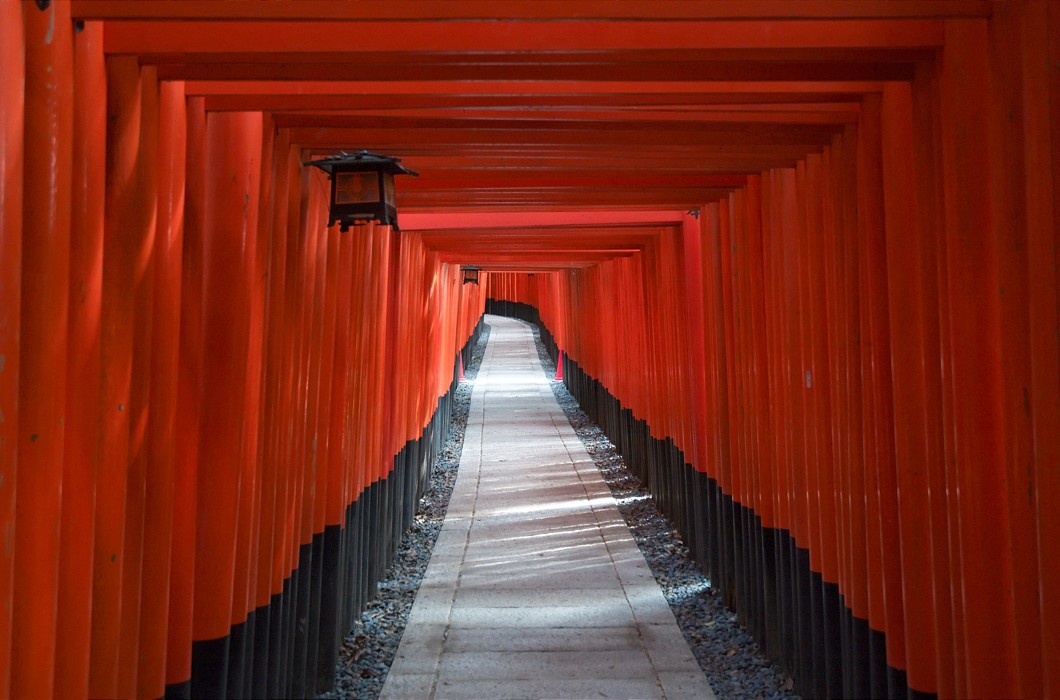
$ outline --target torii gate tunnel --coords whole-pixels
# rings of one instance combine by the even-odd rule
[[[1060,381],[1057,193],[1060,186],[1060,2],[968,0],[505,0],[0,0],[0,697],[309,696],[330,686],[338,644],[391,558],[446,429],[460,364],[487,308],[537,322],[561,363],[566,383],[645,479],[727,601],[806,696],[1060,697]],[[327,178],[306,161],[361,147],[397,158],[422,176],[398,182],[399,230],[375,224],[327,229]],[[481,267],[481,284],[461,284],[460,265]]]

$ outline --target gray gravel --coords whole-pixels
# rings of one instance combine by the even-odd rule
[[[553,392],[619,504],[619,508],[662,589],[684,635],[719,698],[795,699],[792,681],[759,652],[758,646],[712,589],[709,580],[695,564],[671,522],[659,513],[648,492],[626,468],[622,457],[596,424],[590,421],[561,382],[550,381]],[[456,476],[470,402],[472,382],[477,374],[489,335],[488,323],[467,369],[455,397],[450,433],[433,471],[429,489],[421,501],[412,526],[400,544],[394,562],[379,585],[379,596],[370,602],[348,636],[340,653],[335,689],[318,697],[377,699],[393,659],[443,521]],[[553,378],[556,372],[535,328],[534,335],[546,376]]]

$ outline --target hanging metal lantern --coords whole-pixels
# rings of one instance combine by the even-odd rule
[[[400,165],[400,159],[371,153],[366,150],[353,154],[343,153],[307,163],[327,172],[330,178],[331,186],[329,216],[329,226],[339,223],[341,232],[347,231],[352,224],[374,221],[397,228],[397,215],[395,199],[394,175],[403,174],[418,176],[417,172],[407,169]]]
[[[463,284],[467,284],[472,283],[478,285],[479,283],[479,273],[481,268],[473,265],[468,265],[460,267],[463,277]]]

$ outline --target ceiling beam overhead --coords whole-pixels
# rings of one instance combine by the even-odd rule
[[[397,158],[422,176],[402,179],[397,193],[402,231],[418,231],[445,260],[464,263],[470,253],[495,269],[544,270],[583,266],[638,252],[704,205],[723,200],[763,170],[792,167],[809,154],[819,153],[859,120],[864,97],[882,92],[886,83],[912,81],[919,67],[935,57],[952,22],[977,22],[991,16],[992,3],[980,0],[307,0],[71,0],[74,19],[103,22],[104,52],[154,66],[161,81],[183,81],[187,95],[202,98],[206,111],[261,111],[300,153],[303,163],[341,151],[367,150]]]
[[[988,0],[930,0],[897,2],[890,0],[714,0],[707,2],[684,0],[551,0],[465,0],[457,3],[449,0],[229,0],[72,0],[74,18],[105,20],[149,19],[164,20],[231,20],[252,21],[275,20],[305,21],[339,20],[388,21],[530,20],[541,19],[583,20],[627,20],[660,21],[687,19],[710,20],[780,20],[912,18],[982,18],[991,15]]]
[[[716,51],[793,50],[826,51],[832,49],[922,49],[942,46],[945,25],[939,20],[883,20],[775,21],[666,21],[584,20],[497,22],[493,20],[452,22],[406,21],[382,22],[258,21],[250,27],[243,21],[126,21],[109,24],[104,36],[104,50],[111,54],[207,54],[256,53],[349,56],[396,52],[417,56],[495,53],[512,57],[527,53],[654,51]]]

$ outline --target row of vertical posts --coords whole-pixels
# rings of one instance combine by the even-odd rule
[[[161,82],[133,57],[104,57],[100,24],[73,25],[69,3],[38,4],[0,1],[0,427],[0,526],[7,546],[0,548],[0,697],[305,696],[330,687],[340,639],[372,593],[413,513],[447,429],[459,354],[476,332],[485,299],[413,236],[368,224],[343,235],[326,228],[326,195],[321,175],[302,167],[303,155],[263,113],[205,112],[202,98],[188,98],[180,82]]]
[[[566,356],[566,383],[653,489],[728,602],[807,696],[1049,697],[1060,692],[1060,619],[1058,515],[1060,505],[1060,366],[1056,147],[1060,134],[1055,63],[1059,18],[1051,3],[1001,3],[990,20],[947,21],[944,50],[918,66],[913,81],[887,84],[862,100],[859,120],[836,134],[829,146],[790,167],[765,171],[679,227],[661,232],[642,254],[582,270],[540,275],[492,275],[488,285],[492,308],[513,302],[533,308]]]

